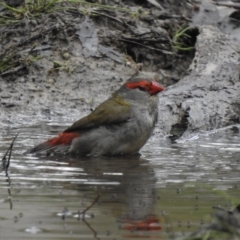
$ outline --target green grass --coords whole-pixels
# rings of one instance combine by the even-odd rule
[[[18,65],[14,60],[12,56],[9,56],[5,58],[0,61],[0,73],[1,73],[5,72],[11,69],[12,68],[16,67]]]
[[[140,7],[134,11],[129,8],[122,8],[118,6],[110,5],[106,5],[95,3],[86,2],[85,0],[25,0],[25,3],[21,6],[17,7],[13,7],[8,5],[1,1],[0,5],[3,5],[7,9],[0,16],[0,26],[8,26],[33,19],[36,19],[44,14],[59,11],[63,11],[65,10],[78,12],[84,15],[89,15],[93,16],[100,15],[99,9],[104,9],[110,11],[116,11],[125,13],[130,15],[134,19],[138,18],[141,16],[149,14]],[[22,64],[28,65],[38,60],[39,60],[40,56],[36,57],[27,56],[23,57],[18,54],[17,49],[12,49],[0,54],[0,73],[3,73]],[[72,72],[73,68],[72,69],[70,62],[60,64],[61,66],[56,67],[54,63],[54,70],[63,70],[68,72]]]
[[[1,74],[20,65],[27,66],[28,66],[39,60],[43,58],[43,56],[39,55],[34,56],[30,55],[37,45],[33,45],[31,49],[28,54],[24,55],[19,54],[17,50],[13,48],[11,51],[7,51],[4,53],[0,54],[0,74]]]
[[[104,9],[110,11],[116,11],[128,13],[133,18],[137,18],[143,15],[147,15],[149,12],[143,11],[140,6],[135,12],[128,8],[122,8],[118,6],[106,5],[95,3],[86,2],[85,0],[39,0],[35,1],[31,0],[26,0],[25,4],[21,6],[17,7],[13,7],[1,2],[0,3],[2,5],[7,9],[9,14],[5,15],[0,15],[0,25],[5,25],[14,24],[19,22],[25,18],[29,19],[36,18],[40,16],[44,13],[49,13],[54,11],[69,10],[74,10],[86,15],[97,15],[96,9]]]
[[[189,43],[192,37],[188,34],[189,31],[194,30],[194,27],[181,27],[174,35],[170,43],[171,43],[172,48],[176,50],[183,51],[190,51],[194,49],[194,46],[189,45]]]
[[[12,7],[4,3],[0,3],[1,4],[8,10],[12,13],[16,20],[17,19],[21,19],[25,17],[36,17],[40,15],[42,13],[51,11],[58,3],[63,2],[63,0],[38,0],[36,1],[31,1],[27,2],[22,6],[15,8],[16,7]]]

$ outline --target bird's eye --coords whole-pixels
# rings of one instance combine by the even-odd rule
[[[142,86],[138,86],[138,89],[142,91],[143,91],[147,90]]]

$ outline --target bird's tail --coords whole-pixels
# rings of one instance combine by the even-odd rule
[[[80,134],[75,132],[64,132],[55,137],[50,139],[36,146],[28,151],[27,153],[33,153],[46,152],[50,151],[51,152],[59,152],[64,153],[68,151],[70,147],[73,140],[74,139],[80,136]]]

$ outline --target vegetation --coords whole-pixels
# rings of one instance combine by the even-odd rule
[[[29,0],[25,0],[24,4],[18,7],[10,6],[0,1],[0,5],[4,6],[6,10],[0,16],[0,26],[6,26],[13,27],[18,25],[16,24],[28,24],[30,20],[40,18],[43,14],[47,14],[53,12],[60,12],[64,10],[66,11],[78,13],[85,15],[92,15],[94,16],[102,14],[98,10],[104,9],[110,11],[117,11],[129,14],[132,18],[136,19],[141,15],[147,14],[147,12],[144,12],[141,7],[135,11],[128,8],[121,8],[118,6],[98,4],[96,3],[91,3],[84,0],[34,0],[36,1]],[[0,74],[4,73],[21,65],[27,66],[43,57],[39,56],[30,56],[30,54],[35,47],[35,45],[28,54],[22,54],[18,52],[19,48],[16,46],[12,46],[5,50],[4,52],[0,53]],[[57,61],[53,61],[55,70],[63,70],[69,73],[73,70],[69,62],[63,63],[59,65]],[[109,16],[104,13],[104,16]],[[25,39],[26,43],[29,41]]]
[[[35,18],[40,16],[44,13],[49,13],[58,10],[73,10],[81,12],[80,13],[92,15],[91,14],[97,15],[96,11],[92,11],[91,7],[92,8],[105,9],[111,11],[117,11],[124,12],[130,14],[133,18],[138,17],[141,15],[148,14],[148,13],[143,11],[141,7],[135,12],[128,8],[121,8],[117,6],[108,5],[93,3],[88,2],[84,0],[40,0],[34,1],[30,0],[26,0],[26,2],[24,5],[17,7],[13,7],[1,2],[0,3],[2,5],[9,11],[9,15],[0,15],[0,25],[7,25],[17,23],[25,18],[32,19],[30,18]]]
[[[8,73],[9,70],[12,70],[17,67],[21,65],[23,67],[28,67],[28,66],[42,58],[44,57],[40,55],[31,55],[33,52],[36,46],[35,44],[28,52],[24,54],[17,51],[18,50],[14,48],[9,51],[5,51],[4,53],[0,54],[0,74],[3,74]]]
[[[195,41],[192,41],[192,39],[191,32],[197,29],[194,27],[182,27],[178,29],[174,35],[170,43],[171,43],[172,48],[176,50],[183,51],[190,51],[194,49]]]

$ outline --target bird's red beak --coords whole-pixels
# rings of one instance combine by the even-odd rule
[[[164,88],[159,84],[155,81],[152,81],[152,84],[149,92],[150,92],[151,95],[154,95],[164,90]]]

